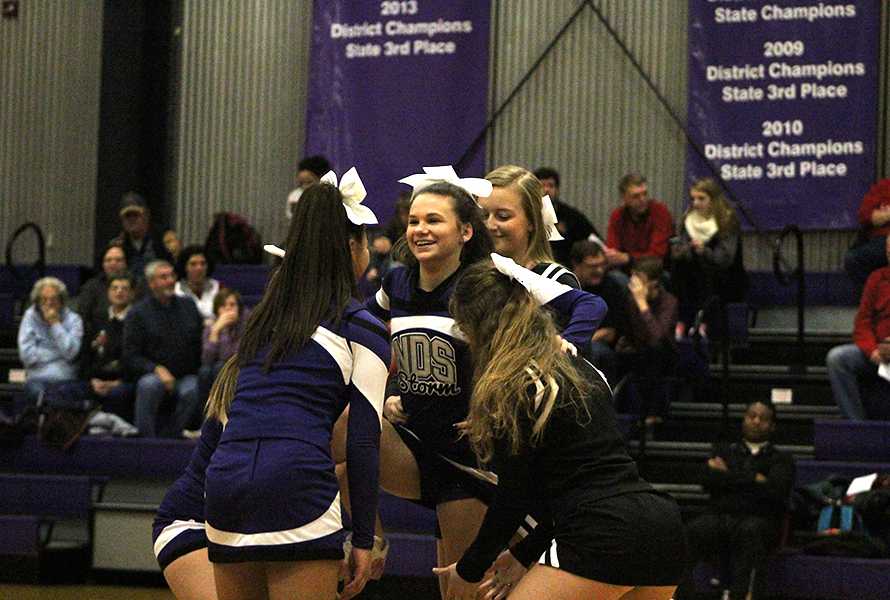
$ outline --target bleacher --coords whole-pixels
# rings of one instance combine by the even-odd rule
[[[677,381],[668,419],[642,441],[635,417],[623,414],[620,423],[647,479],[678,498],[686,515],[697,513],[708,499],[694,476],[723,426],[723,405],[718,401],[720,388],[729,402],[729,420],[736,433],[746,399],[769,396],[774,388],[791,390],[791,404],[778,404],[777,443],[797,457],[797,484],[805,484],[836,474],[851,477],[877,471],[890,473],[890,422],[853,423],[841,421],[831,395],[823,360],[829,347],[848,341],[855,307],[828,275],[816,278],[808,309],[807,345],[804,353],[805,371],[788,366],[797,359],[793,314],[784,291],[766,277],[754,274],[755,303],[744,342],[732,348],[728,380],[721,382],[721,365],[712,363],[709,376],[695,384]],[[157,572],[150,544],[151,520],[165,490],[184,468],[195,442],[185,440],[127,439],[84,436],[68,453],[41,445],[35,437],[27,436],[22,444],[0,448],[0,567],[0,578],[33,581],[80,577],[99,572]],[[772,595],[785,598],[885,598],[890,587],[890,561],[808,556],[795,549],[793,535],[790,544],[771,559],[769,585]],[[381,497],[381,512],[392,545],[385,581],[422,581],[419,589],[436,593],[429,569],[435,562],[434,513],[385,494]],[[259,301],[269,268],[220,265],[214,275],[225,285],[239,289],[249,306]],[[15,321],[0,321],[0,409],[8,409],[22,385],[7,383],[9,370],[21,368],[14,345]],[[80,268],[63,267],[51,272],[63,278],[73,291],[79,286]],[[422,591],[410,597],[426,597]]]

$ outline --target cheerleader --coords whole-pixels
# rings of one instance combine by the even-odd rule
[[[368,252],[364,224],[377,222],[370,210],[360,204],[365,191],[353,169],[349,171],[338,188],[332,173],[307,190],[294,212],[283,262],[273,275],[262,300],[252,314],[236,355],[226,364],[215,385],[208,403],[208,417],[223,424],[219,442],[206,467],[204,510],[206,538],[218,599],[291,598],[331,600],[335,595],[345,536],[340,517],[340,500],[330,447],[332,426],[347,404],[351,407],[346,452],[353,468],[363,475],[350,482],[354,506],[351,560],[355,570],[340,597],[351,598],[360,592],[368,578],[377,495],[378,447],[383,396],[390,353],[383,325],[354,300],[357,276],[368,266]],[[164,573],[190,557],[187,553],[169,563]]]
[[[491,598],[570,600],[583,599],[668,600],[681,576],[685,547],[679,511],[674,500],[658,493],[640,477],[616,425],[608,385],[587,361],[562,353],[555,339],[556,329],[548,314],[540,310],[528,291],[511,277],[525,283],[526,275],[510,259],[493,256],[501,270],[483,262],[465,270],[451,296],[451,310],[457,326],[465,334],[476,363],[476,378],[470,406],[468,438],[481,460],[495,462],[499,477],[496,495],[472,544],[454,564],[433,571],[448,580],[447,600],[476,599],[478,582],[490,571],[482,590]],[[499,557],[528,510],[545,504],[554,518]],[[520,577],[537,558],[539,564]]]

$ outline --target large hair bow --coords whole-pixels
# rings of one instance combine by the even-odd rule
[[[551,198],[547,195],[542,196],[542,215],[543,223],[548,234],[548,241],[557,241],[565,239],[559,232],[556,226],[558,222],[554,207]]]
[[[548,303],[555,298],[572,289],[561,283],[538,274],[518,264],[511,258],[495,253],[491,253],[491,258],[497,270],[523,286],[539,304],[543,305]]]
[[[424,173],[411,175],[400,179],[399,182],[412,186],[416,191],[438,182],[446,182],[452,184],[477,197],[487,197],[491,195],[493,185],[485,179],[477,178],[460,178],[452,166],[423,167]]]
[[[348,219],[355,225],[371,225],[378,224],[378,220],[371,209],[361,204],[367,195],[366,190],[357,172],[356,168],[352,167],[344,174],[339,182],[336,175],[333,171],[329,171],[321,178],[320,182],[329,184],[338,188],[341,193]]]

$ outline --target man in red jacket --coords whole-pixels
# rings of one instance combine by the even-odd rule
[[[890,412],[890,395],[887,382],[880,379],[878,371],[880,365],[890,363],[890,266],[885,266],[872,272],[866,282],[855,321],[853,336],[854,343],[835,347],[828,354],[826,361],[834,397],[844,417],[853,420],[863,420],[867,418],[863,402],[863,390],[868,398],[884,399],[886,406],[875,406],[884,409],[880,412]],[[890,260],[890,237],[885,237],[884,245],[885,261]],[[879,393],[868,393],[874,390]]]
[[[610,267],[617,271],[628,271],[632,262],[638,258],[649,257],[664,259],[668,251],[669,241],[674,231],[672,217],[666,205],[650,197],[646,178],[638,173],[631,173],[622,177],[619,183],[619,190],[622,200],[622,205],[615,209],[610,216],[608,227],[605,253]],[[628,283],[625,276],[623,282]]]
[[[864,197],[858,212],[858,219],[863,228],[864,240],[858,243],[848,251],[845,257],[845,271],[858,286],[863,285],[871,272],[888,264],[884,249],[885,240],[890,232],[890,177],[879,181],[871,187]]]

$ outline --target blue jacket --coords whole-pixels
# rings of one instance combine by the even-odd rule
[[[18,344],[19,356],[27,371],[27,379],[41,379],[51,381],[63,381],[77,378],[78,365],[75,360],[80,350],[83,336],[83,323],[81,317],[70,308],[63,308],[60,313],[60,322],[51,326],[45,321],[36,306],[31,306],[24,314],[18,334]]]

